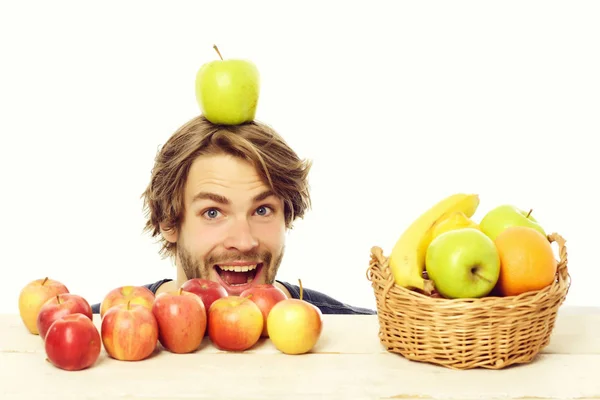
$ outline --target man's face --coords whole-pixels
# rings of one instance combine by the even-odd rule
[[[183,272],[185,279],[202,278],[220,282],[230,295],[237,295],[254,284],[273,283],[284,252],[285,228],[283,201],[272,194],[268,186],[263,183],[253,166],[245,161],[228,155],[211,155],[198,157],[191,166],[185,187],[184,196],[185,213],[177,238],[177,260],[179,273]]]

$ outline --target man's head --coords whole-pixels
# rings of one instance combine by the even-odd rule
[[[297,218],[301,218],[311,205],[307,179],[310,163],[300,159],[278,134],[266,125],[255,122],[234,126],[216,126],[201,116],[190,121],[173,134],[157,155],[150,182],[143,196],[148,219],[145,228],[154,236],[161,235],[161,254],[176,258],[179,281],[198,277],[221,282],[230,294],[238,294],[249,286],[243,283],[273,283],[284,252],[285,232]]]

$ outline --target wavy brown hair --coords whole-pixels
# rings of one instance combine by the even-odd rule
[[[255,121],[236,126],[214,125],[202,116],[198,116],[179,128],[160,149],[156,157],[149,184],[143,194],[145,215],[147,219],[144,230],[151,233],[152,237],[160,236],[162,245],[159,254],[174,256],[176,251],[176,244],[166,241],[160,234],[161,222],[165,229],[178,229],[184,215],[184,189],[190,167],[195,159],[201,155],[223,153],[238,157],[251,163],[265,183],[283,200],[286,227],[291,228],[294,220],[302,217],[311,204],[307,177],[311,166],[310,161],[300,159],[277,132],[265,124]]]

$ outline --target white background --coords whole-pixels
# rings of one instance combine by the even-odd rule
[[[225,58],[249,58],[257,64],[263,78],[257,118],[277,129],[297,152],[315,163],[310,177],[314,207],[290,234],[279,279],[297,282],[354,305],[376,307],[366,274],[371,245],[380,245],[388,253],[402,230],[426,208],[452,192],[479,192],[482,201],[476,219],[503,202],[530,209],[549,232],[557,231],[567,239],[572,286],[566,304],[600,306],[597,287],[600,278],[599,237],[598,136],[600,125],[600,6],[594,1],[556,1],[332,2],[304,1],[271,3],[108,1],[97,3],[77,1],[20,1],[0,6],[0,75],[1,271],[0,312],[16,312],[19,291],[28,281],[48,275],[95,304],[112,288],[126,284],[140,285],[176,275],[171,261],[159,259],[157,243],[142,232],[144,222],[141,199],[157,150],[179,126],[200,113],[193,93],[196,69],[217,56],[211,46],[216,42]]]

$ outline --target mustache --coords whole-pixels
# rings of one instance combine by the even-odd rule
[[[265,264],[269,265],[272,258],[272,254],[270,252],[266,251],[261,252],[257,251],[250,251],[252,252],[240,253],[238,252],[232,253],[212,254],[207,257],[204,264],[207,266],[211,266],[217,264],[222,264],[225,262],[252,262],[260,260]]]

